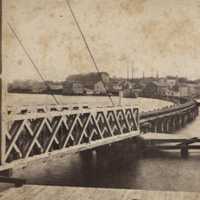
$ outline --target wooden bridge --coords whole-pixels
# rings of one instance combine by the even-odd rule
[[[56,106],[49,108],[40,106],[39,108],[33,110],[29,107],[20,111],[17,109],[14,111],[8,110],[7,131],[5,132],[1,132],[1,168],[7,168],[19,162],[26,162],[32,159],[39,158],[53,154],[66,152],[78,152],[94,148],[108,144],[110,144],[136,136],[139,134],[139,110],[130,106],[119,107],[89,108],[78,108],[70,109],[65,106]]]
[[[183,104],[175,105],[157,110],[139,114],[139,109],[131,106],[107,107],[90,108],[85,105],[81,107],[76,106],[70,107],[66,105],[44,105],[38,106],[8,107],[7,114],[6,131],[1,132],[1,169],[9,168],[21,162],[26,162],[30,160],[65,152],[68,153],[84,151],[128,139],[139,135],[141,126],[141,132],[145,132],[149,131],[154,132],[166,133],[177,130],[193,120],[198,114],[198,106],[196,102],[191,100]]]
[[[150,132],[167,133],[171,133],[182,128],[186,125],[192,121],[197,117],[199,112],[198,108],[199,104],[195,101],[193,100],[189,100],[181,104],[175,104],[171,106],[160,109],[147,112],[144,112],[140,114],[140,123],[141,131],[144,132]]]

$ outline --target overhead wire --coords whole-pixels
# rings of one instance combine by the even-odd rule
[[[74,12],[69,2],[69,0],[63,0],[65,1],[68,8],[75,23],[80,33],[85,45],[87,49],[91,59],[94,65],[96,70],[99,75],[99,77],[102,83],[107,95],[110,100],[112,104],[113,107],[114,105],[114,103],[111,96],[108,91],[106,87],[106,85],[103,79],[100,71],[96,61],[89,46],[85,36],[76,17]]]
[[[50,88],[49,85],[43,75],[40,71],[39,69],[31,57],[29,53],[26,49],[21,40],[14,29],[8,21],[7,23],[11,31],[15,37],[25,53],[32,65],[37,73],[40,77],[41,79],[44,83],[48,90]],[[60,103],[54,94],[50,94],[56,103],[56,104],[60,104]]]

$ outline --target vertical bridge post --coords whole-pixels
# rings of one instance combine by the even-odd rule
[[[2,1],[0,7],[1,14],[0,21],[1,22],[0,29],[1,46],[0,55],[1,55],[0,62],[0,164],[3,165],[5,161],[4,157],[5,155],[5,147],[6,137],[5,139],[7,128],[7,115],[6,102],[5,100],[7,91],[6,76],[5,69],[6,71],[5,62],[5,42],[4,44],[2,38],[3,26],[5,29],[5,23],[2,19],[3,12],[3,8],[4,4],[2,3],[5,1]]]

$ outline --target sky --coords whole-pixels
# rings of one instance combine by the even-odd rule
[[[145,76],[152,76],[159,72],[160,76],[172,75],[185,76],[192,79],[200,78],[200,1],[196,0],[169,0],[167,1],[155,0],[70,0],[71,5],[88,42],[90,48],[98,65],[100,71],[107,71],[111,76],[126,77],[128,68],[134,67],[134,77],[141,77],[144,71]],[[83,41],[64,0],[36,0],[32,1],[22,0],[5,0],[6,4],[4,14],[3,43],[5,47],[5,56],[2,58],[9,82],[18,79],[32,79],[41,80],[11,31],[6,23],[10,23],[38,68],[45,79],[58,81],[63,80],[70,74],[81,73],[87,73],[92,71],[96,71]]]

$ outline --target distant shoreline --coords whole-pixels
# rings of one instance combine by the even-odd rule
[[[34,92],[30,92],[16,91],[12,92],[10,91],[7,93],[14,94],[36,94],[49,95],[53,95],[68,96],[109,96],[106,94],[64,94],[57,92],[59,93],[45,92],[40,92],[42,93]],[[112,94],[112,96],[119,96],[116,94]]]

